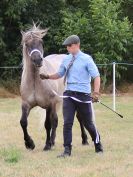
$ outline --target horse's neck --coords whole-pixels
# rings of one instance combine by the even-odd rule
[[[30,84],[32,82],[34,82],[35,76],[35,68],[30,59],[31,58],[27,58],[29,57],[25,55],[24,57],[25,57],[23,60],[23,66],[22,81],[30,82],[28,83]]]

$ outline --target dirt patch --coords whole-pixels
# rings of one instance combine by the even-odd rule
[[[125,82],[121,83],[118,87],[117,85],[117,88],[121,93],[133,93],[133,83],[130,83]]]
[[[130,83],[124,82],[118,85],[117,84],[116,82],[116,95],[133,95],[133,83]],[[113,85],[111,84],[107,86],[106,89],[105,89],[101,91],[103,94],[108,94],[106,95],[111,94],[112,94],[113,90]]]
[[[18,96],[14,94],[12,93],[11,93],[4,88],[2,87],[0,87],[0,98],[16,98]]]

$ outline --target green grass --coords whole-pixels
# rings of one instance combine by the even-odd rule
[[[0,157],[4,159],[5,162],[12,163],[17,163],[21,158],[21,154],[20,150],[19,150],[15,147],[10,147],[6,149],[4,149],[6,148],[0,149]]]
[[[73,130],[73,146],[72,157],[64,159],[59,159],[55,157],[62,152],[63,148],[62,144],[63,140],[62,135],[62,130],[63,124],[61,111],[59,114],[59,126],[57,132],[56,144],[52,151],[46,152],[42,152],[45,142],[46,136],[45,129],[41,129],[40,124],[41,120],[39,115],[36,109],[33,109],[29,117],[29,123],[28,130],[36,145],[35,151],[29,151],[25,149],[24,144],[22,131],[19,123],[21,115],[21,111],[20,106],[21,102],[20,98],[9,99],[9,98],[4,99],[0,99],[0,177],[70,177],[132,177],[133,169],[133,140],[132,136],[133,132],[133,97],[129,96],[122,96],[117,98],[117,111],[124,115],[124,119],[119,118],[119,117],[110,111],[99,104],[95,104],[96,119],[97,125],[101,135],[101,139],[104,147],[104,155],[99,155],[94,152],[94,148],[93,144],[89,135],[88,136],[89,142],[89,146],[82,146],[81,141],[80,130],[79,125],[77,120],[75,119]],[[101,101],[110,106],[112,106],[112,98],[108,96],[102,97]]]

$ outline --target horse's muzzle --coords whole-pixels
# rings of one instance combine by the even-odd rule
[[[37,67],[41,67],[43,65],[41,64],[37,65],[39,64],[35,65]]]
[[[42,65],[42,58],[37,59],[33,60],[34,65],[37,67],[41,67]]]

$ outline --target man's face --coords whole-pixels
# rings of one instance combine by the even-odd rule
[[[78,52],[80,48],[80,43],[76,44],[72,44],[67,46],[67,49],[69,53],[74,54]]]

